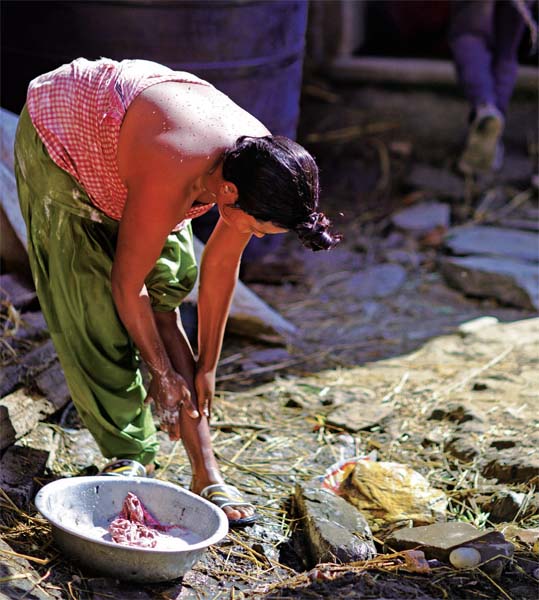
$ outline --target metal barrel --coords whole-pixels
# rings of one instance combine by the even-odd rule
[[[177,70],[189,71],[209,81],[258,118],[274,133],[295,138],[298,117],[308,5],[308,0],[142,0],[18,2],[8,1],[3,3],[3,104],[11,110],[20,111],[29,81],[35,76],[81,56],[94,60],[102,56],[115,59],[138,58],[155,61]]]

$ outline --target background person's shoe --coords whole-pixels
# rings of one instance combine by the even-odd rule
[[[469,127],[465,149],[458,163],[459,170],[465,174],[484,173],[495,169],[498,158],[497,152],[500,160],[498,169],[503,161],[503,148],[500,144],[504,125],[504,118],[501,112],[493,105],[487,104],[478,107],[476,114]]]

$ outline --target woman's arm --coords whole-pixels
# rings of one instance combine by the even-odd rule
[[[120,224],[116,252],[111,275],[113,296],[120,318],[152,374],[152,381],[147,398],[154,401],[164,430],[168,432],[172,439],[179,439],[179,410],[184,403],[189,414],[194,418],[198,417],[196,407],[192,405],[190,393],[183,377],[174,369],[158,330],[144,281],[160,255],[166,239],[173,227],[181,220],[189,205],[189,182],[192,178],[191,169],[186,168],[179,177],[177,163],[172,164],[155,148],[146,155],[146,161],[128,181],[128,197]]]
[[[252,234],[240,233],[220,219],[217,224],[205,248],[201,263],[198,303],[198,355],[196,383],[199,407],[208,417],[213,397],[215,385],[215,372],[221,351],[225,327],[229,312],[233,294],[237,280],[242,253]]]

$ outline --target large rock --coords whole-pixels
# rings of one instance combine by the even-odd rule
[[[483,419],[474,409],[470,404],[465,401],[455,401],[439,405],[434,407],[428,419],[431,420],[446,420],[458,423],[458,424],[470,421],[476,421],[481,422]]]
[[[419,203],[404,209],[392,215],[391,219],[394,225],[408,232],[419,235],[425,234],[438,227],[445,229],[449,228],[450,216],[450,209],[448,204],[436,202]]]
[[[512,490],[502,489],[491,495],[485,503],[481,505],[481,511],[489,513],[489,520],[493,523],[511,522],[520,514],[521,518],[525,517],[527,514],[539,512],[539,493],[530,498],[524,492],[516,492]]]
[[[49,457],[49,452],[28,447],[17,446],[15,445],[7,449],[0,462],[0,488],[6,492],[17,506],[25,508],[33,498],[36,490],[36,479],[43,475],[47,461]]]
[[[449,197],[455,199],[460,199],[464,197],[464,181],[459,177],[450,172],[449,170],[437,168],[426,164],[415,164],[406,181],[407,184],[415,188],[430,190],[442,196]]]
[[[385,545],[392,550],[406,550],[415,548],[419,546],[434,559],[447,560],[451,549],[473,541],[485,535],[486,531],[480,531],[468,523],[458,522],[445,522],[419,527],[402,528],[393,532],[385,541]]]
[[[35,289],[22,278],[15,274],[4,274],[0,276],[0,301],[4,302],[7,301],[19,310],[24,308],[31,304],[36,300],[37,296]]]
[[[372,427],[380,424],[391,416],[395,409],[387,404],[384,405],[376,402],[364,403],[359,399],[356,401],[347,403],[338,407],[330,413],[326,420],[329,425],[345,429],[352,432],[357,432],[364,429],[368,429]]]
[[[347,562],[370,559],[376,555],[376,551],[369,526],[362,514],[342,498],[327,490],[321,488],[314,483],[296,485],[295,498],[297,510],[301,518],[307,545],[314,564],[329,562]]]
[[[534,262],[539,262],[539,236],[533,232],[485,226],[473,226],[452,229],[446,237],[445,244],[455,255],[477,255],[500,256]]]
[[[451,258],[445,259],[440,262],[441,273],[449,284],[461,290],[467,295],[486,298],[494,298],[505,304],[532,310],[539,310],[539,267],[535,264],[501,257],[497,258],[484,256],[470,256],[463,258]]]
[[[47,583],[34,568],[31,563],[22,556],[16,554],[14,550],[4,540],[0,539],[0,554],[3,558],[0,561],[0,598],[3,600],[14,600],[18,599],[33,600],[51,600],[51,598],[65,598],[61,587],[52,586],[48,586]]]
[[[497,479],[501,483],[529,483],[533,480],[539,481],[539,450],[532,448],[525,448],[519,447],[499,451],[493,454],[490,459],[483,468],[482,473],[485,477]]]
[[[393,294],[404,284],[407,274],[406,270],[400,265],[391,263],[386,263],[369,268],[354,275],[349,279],[345,285],[346,292],[358,299],[380,298],[389,296]]]
[[[57,355],[52,340],[49,339],[40,345],[34,348],[22,358],[19,362],[6,366],[0,373],[0,398],[11,392],[20,385],[31,381],[40,373],[53,366],[57,361]]]
[[[480,553],[481,569],[495,577],[499,577],[508,560],[512,557],[514,550],[513,544],[505,540],[504,536],[499,532],[491,530],[481,531],[469,524],[460,522],[446,522],[427,526],[401,529],[394,532],[385,540],[385,546],[391,550],[406,550],[420,548],[428,559],[436,559],[441,561],[448,562],[452,551],[460,547],[473,548]]]

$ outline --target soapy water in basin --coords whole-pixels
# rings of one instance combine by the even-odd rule
[[[78,534],[99,541],[104,541],[122,546],[147,550],[168,551],[188,550],[194,545],[202,541],[203,537],[183,526],[174,524],[164,525],[152,516],[135,494],[128,492],[119,514],[109,518],[96,518],[90,514],[82,512],[78,514],[70,512],[64,513],[65,519],[59,518],[63,525],[75,530]]]
[[[158,532],[156,536],[156,545],[151,548],[142,548],[139,546],[131,546],[146,550],[165,551],[189,550],[190,547],[200,542],[203,538],[193,532],[182,527],[171,528],[167,533]],[[83,529],[78,529],[79,533],[100,541],[114,542],[108,528],[108,524],[104,527],[96,525]],[[122,543],[117,545],[124,546]]]

